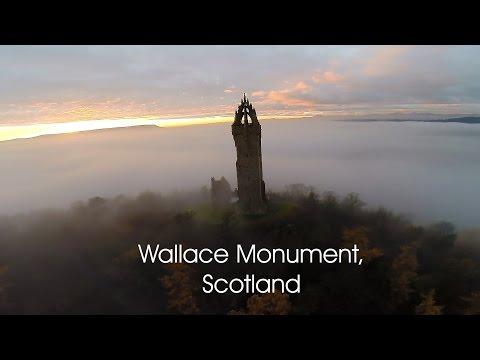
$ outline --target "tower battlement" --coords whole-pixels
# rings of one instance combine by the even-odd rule
[[[261,126],[258,120],[255,109],[244,94],[243,98],[235,113],[235,118],[232,127],[232,134],[234,138],[237,154],[236,166],[237,170],[238,195],[241,206],[249,213],[257,214],[265,212],[266,208],[265,184],[263,180],[261,143]]]

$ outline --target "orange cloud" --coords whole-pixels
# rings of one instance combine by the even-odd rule
[[[295,97],[291,90],[281,90],[279,91],[272,91],[268,92],[266,98],[270,101],[278,103],[289,106],[312,106],[316,104],[311,101]]]
[[[0,126],[4,125],[21,124],[41,124],[60,123],[78,121],[100,120],[133,118],[138,119],[164,118],[167,117],[206,116],[223,114],[231,112],[232,107],[230,103],[224,104],[214,104],[210,106],[191,105],[184,108],[176,107],[173,105],[161,103],[156,100],[146,101],[140,101],[112,98],[114,99],[90,99],[74,100],[54,103],[50,102],[22,103],[15,106],[10,106],[5,110],[0,112]],[[0,132],[6,129],[1,128]]]
[[[279,90],[263,91],[256,91],[252,93],[252,96],[261,98],[263,103],[275,103],[284,105],[289,106],[303,106],[310,107],[316,104],[312,101],[300,98],[298,95],[308,93],[312,88],[307,82],[303,81],[299,81],[292,87],[284,89]]]
[[[311,89],[311,86],[306,83],[307,82],[301,81],[296,84],[294,89],[300,91],[305,92]]]

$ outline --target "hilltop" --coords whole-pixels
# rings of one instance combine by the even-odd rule
[[[463,314],[478,313],[480,301],[480,248],[470,242],[458,242],[455,228],[450,223],[439,223],[424,227],[414,225],[404,218],[384,209],[365,209],[361,200],[354,193],[342,198],[329,193],[318,194],[303,185],[294,185],[281,192],[268,194],[269,208],[266,214],[259,216],[245,216],[234,203],[222,209],[211,207],[208,191],[170,195],[144,193],[135,198],[121,196],[111,199],[97,197],[74,205],[67,211],[44,211],[34,214],[0,219],[0,313],[7,314],[107,314],[163,314],[167,313],[262,314]],[[142,264],[137,246],[152,242],[167,247],[180,243],[186,246],[233,249],[238,244],[256,244],[264,248],[318,248],[358,246],[365,265],[355,267],[348,264],[197,264]],[[216,277],[234,278],[252,274],[257,276],[287,278],[302,274],[302,290],[300,294],[204,294],[201,289],[203,275],[208,273]]]

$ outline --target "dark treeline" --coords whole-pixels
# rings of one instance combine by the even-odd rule
[[[208,190],[164,196],[147,192],[133,199],[121,196],[113,199],[93,198],[86,202],[75,203],[69,210],[46,210],[26,215],[0,218],[0,314],[161,314],[165,313],[278,314],[480,314],[480,249],[474,241],[459,241],[454,226],[444,222],[425,227],[414,225],[406,219],[384,209],[368,210],[355,194],[340,198],[331,193],[318,194],[311,188],[298,184],[289,186],[283,193],[269,193],[269,210],[266,215],[253,217],[243,216],[235,204],[223,209],[212,208]],[[300,248],[350,247],[357,244],[365,261],[363,265],[276,264],[244,265],[231,262],[224,264],[174,265],[142,264],[137,246],[139,244],[160,244],[165,248],[179,243],[193,247],[228,248],[233,255],[237,243],[247,244],[254,243],[264,247]],[[202,277],[207,272],[223,278],[242,277],[248,272],[271,277],[291,277],[298,273],[302,275],[302,293],[297,295],[205,294],[201,291]]]

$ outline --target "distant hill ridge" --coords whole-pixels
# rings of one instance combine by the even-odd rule
[[[371,122],[419,122],[442,123],[452,123],[475,124],[480,124],[480,117],[454,117],[456,118],[438,119],[429,120],[423,119],[371,119],[349,120],[345,120],[348,121]]]

